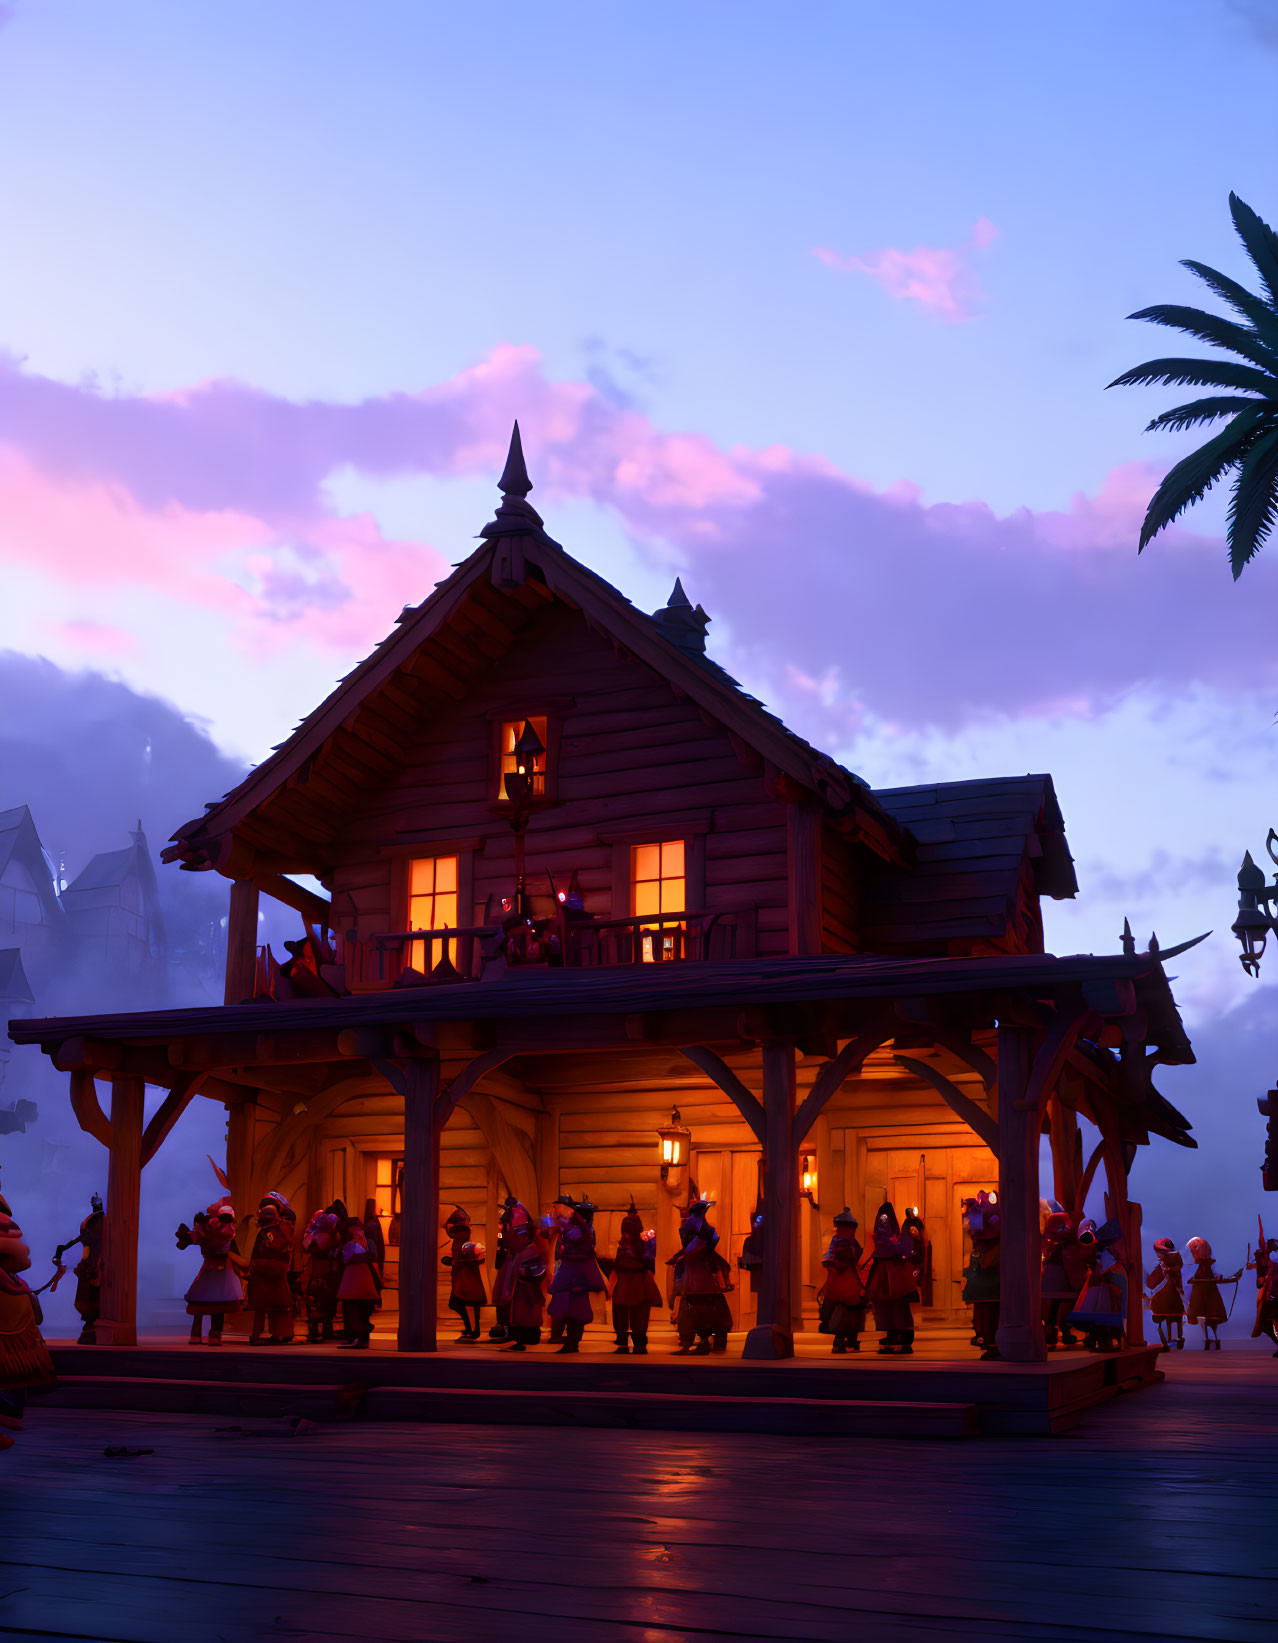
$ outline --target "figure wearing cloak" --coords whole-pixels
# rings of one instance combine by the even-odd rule
[[[876,1326],[882,1337],[878,1351],[886,1355],[911,1355],[913,1349],[914,1327],[910,1301],[917,1293],[912,1263],[915,1257],[915,1242],[908,1233],[903,1233],[892,1203],[884,1202],[877,1213],[872,1234],[871,1255],[865,1289],[873,1308]]]
[[[859,1269],[863,1251],[855,1235],[858,1224],[850,1209],[846,1207],[834,1217],[832,1238],[822,1262],[827,1277],[817,1295],[821,1332],[833,1336],[832,1353],[860,1352],[859,1336],[865,1325],[868,1304]]]
[[[551,1318],[563,1323],[563,1342],[559,1349],[562,1354],[577,1353],[586,1325],[593,1321],[592,1294],[606,1291],[606,1282],[596,1259],[593,1220],[595,1206],[584,1200],[578,1203],[565,1196],[556,1202],[571,1209],[560,1235],[560,1264],[551,1284],[549,1310]]]
[[[655,1259],[648,1256],[642,1221],[632,1197],[629,1208],[622,1220],[613,1265],[612,1313],[616,1342],[615,1353],[645,1355],[652,1306],[661,1304],[661,1295],[655,1281]]]
[[[176,1236],[178,1249],[198,1246],[202,1256],[202,1265],[186,1296],[186,1310],[192,1319],[189,1344],[201,1344],[202,1320],[206,1315],[209,1319],[208,1346],[221,1346],[225,1313],[240,1310],[245,1298],[239,1270],[245,1265],[234,1249],[237,1220],[229,1195],[225,1195],[194,1217],[192,1227],[180,1224]]]
[[[21,1275],[31,1264],[29,1248],[5,1198],[0,1194],[0,1451],[13,1446],[13,1433],[20,1431],[28,1389],[53,1382],[56,1378],[52,1361],[40,1332],[42,1316],[38,1300]]]
[[[451,1269],[451,1285],[449,1307],[462,1319],[463,1329],[457,1344],[472,1344],[480,1340],[480,1312],[488,1300],[483,1273],[484,1251],[482,1246],[472,1241],[470,1216],[462,1207],[457,1205],[445,1224],[445,1231],[452,1240],[451,1253],[443,1257],[443,1265]]]
[[[1183,1281],[1183,1260],[1169,1237],[1154,1240],[1152,1247],[1159,1264],[1146,1277],[1146,1285],[1151,1297],[1151,1317],[1157,1328],[1163,1349],[1170,1351],[1174,1329],[1176,1349],[1184,1349],[1185,1295]]]

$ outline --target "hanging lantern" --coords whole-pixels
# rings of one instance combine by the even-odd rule
[[[801,1192],[816,1208],[816,1196],[818,1185],[817,1167],[815,1156],[811,1154],[803,1154],[801,1158],[800,1177]]]
[[[657,1129],[660,1142],[660,1171],[662,1181],[668,1180],[670,1169],[679,1169],[687,1164],[690,1151],[691,1131],[682,1123],[679,1111],[676,1106],[672,1112],[670,1123]]]

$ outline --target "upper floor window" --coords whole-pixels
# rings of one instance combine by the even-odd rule
[[[498,799],[505,800],[509,797],[505,780],[507,774],[524,773],[531,777],[531,797],[535,799],[545,798],[547,762],[547,718],[543,715],[504,721],[500,728],[500,763]],[[525,727],[529,727],[540,749],[528,749],[529,738],[525,736]],[[521,737],[526,745],[520,749]]]
[[[632,906],[635,916],[670,915],[686,911],[685,845],[683,840],[633,846],[631,854]],[[645,963],[678,957],[682,950],[683,924],[663,923],[652,928],[640,930],[640,954]]]
[[[459,857],[453,855],[413,860],[410,869],[408,930],[439,930],[458,927],[459,885]],[[456,964],[457,942],[436,939],[430,942],[413,942],[410,947],[409,966],[428,975],[447,950],[450,962]]]

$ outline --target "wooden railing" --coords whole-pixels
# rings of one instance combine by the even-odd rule
[[[559,937],[555,966],[569,968],[611,967],[652,962],[692,962],[755,956],[758,908],[750,907],[730,910],[688,911],[663,915],[637,915],[614,918],[575,917],[560,911],[534,921],[547,934]],[[497,958],[503,950],[503,925],[491,924],[374,933],[365,938],[373,972],[360,978],[367,985],[389,985],[387,954],[417,943],[440,943],[463,980],[481,979],[487,962]]]

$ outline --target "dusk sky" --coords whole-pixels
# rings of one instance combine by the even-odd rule
[[[1278,1069],[1277,955],[1249,982],[1230,934],[1238,860],[1278,822],[1277,545],[1232,583],[1221,539],[1223,492],[1137,558],[1138,524],[1157,480],[1192,443],[1141,431],[1177,394],[1104,388],[1142,358],[1204,351],[1123,316],[1154,301],[1212,302],[1177,260],[1191,256],[1256,283],[1227,215],[1230,189],[1278,224],[1278,7],[1269,0],[1149,0],[1028,7],[1023,4],[489,4],[18,0],[0,7],[0,647],[112,676],[204,723],[223,752],[256,761],[449,569],[491,515],[512,417],[519,416],[538,506],[553,537],[647,609],[664,602],[676,572],[712,615],[711,653],[790,723],[876,785],[1048,770],[1054,775],[1082,885],[1078,904],[1047,904],[1049,948],[1115,951],[1124,916],[1168,945],[1213,927],[1213,939],[1172,966],[1188,1028],[1213,1054],[1160,1082],[1202,1132],[1229,1111],[1231,1191],[1255,1198],[1262,1129],[1253,1101]],[[0,770],[0,805],[25,802]]]

